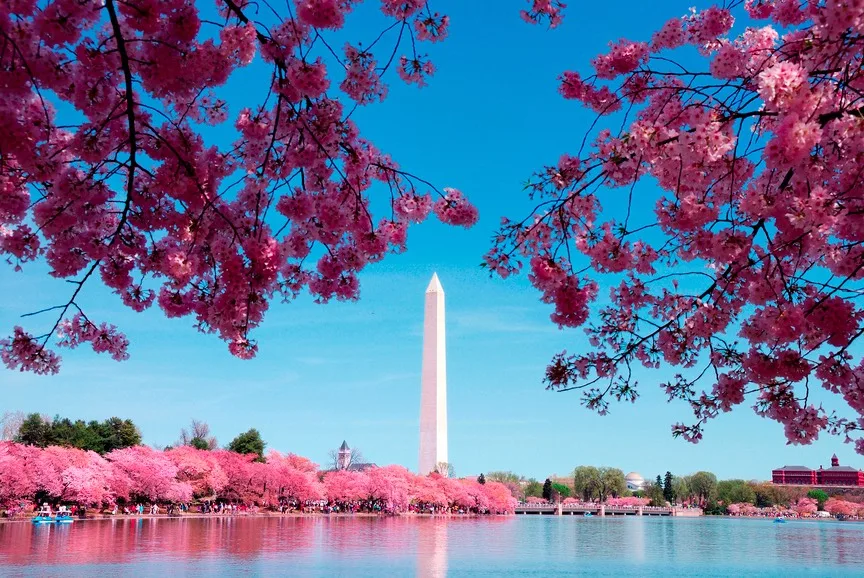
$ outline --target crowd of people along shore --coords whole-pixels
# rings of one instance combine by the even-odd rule
[[[26,515],[42,505],[83,508],[85,513],[119,516],[207,514],[302,513],[406,514],[410,513],[483,515],[513,513],[517,502],[506,485],[495,481],[482,482],[474,478],[452,478],[435,474],[417,475],[400,466],[373,467],[363,471],[344,470],[322,471],[307,458],[271,451],[264,457],[225,450],[203,450],[185,446],[162,451],[145,446],[134,446],[108,452],[103,456],[91,451],[55,446],[43,448],[10,442],[0,442],[0,511],[12,516]]]

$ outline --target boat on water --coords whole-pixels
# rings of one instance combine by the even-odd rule
[[[51,524],[55,523],[60,524],[69,524],[74,522],[74,519],[69,511],[63,506],[60,507],[56,513],[53,513],[49,505],[46,502],[38,511],[36,516],[32,519],[32,523],[37,524]]]
[[[593,517],[593,513],[587,511],[583,513],[583,517]]]
[[[785,517],[781,516],[779,516],[774,518],[774,523],[786,523],[786,521]]]
[[[37,524],[54,523],[53,513],[50,507],[47,503],[43,503],[36,515],[32,520],[33,524]]]

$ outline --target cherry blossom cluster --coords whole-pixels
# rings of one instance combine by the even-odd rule
[[[561,96],[578,101],[621,129],[591,128],[578,154],[567,155],[535,175],[528,190],[537,207],[523,220],[504,220],[484,265],[503,278],[529,264],[529,279],[554,310],[552,320],[561,327],[587,326],[589,351],[557,354],[546,371],[546,385],[555,390],[581,389],[585,405],[605,414],[610,399],[635,401],[640,371],[667,365],[680,367],[680,373],[662,387],[670,398],[688,402],[696,423],[673,425],[673,434],[698,442],[707,421],[749,400],[757,414],[780,422],[790,444],[807,444],[824,432],[837,435],[864,452],[864,372],[859,339],[864,332],[864,311],[858,302],[864,290],[864,8],[861,2],[778,0],[750,0],[702,9],[668,21],[647,41],[618,40],[592,61],[593,73],[565,72],[560,77]],[[701,56],[701,69],[676,59],[677,49],[695,49]],[[600,282],[610,287],[607,301],[597,304]],[[750,27],[735,27],[735,11],[752,23]],[[552,3],[534,2],[541,15]]]
[[[626,497],[611,497],[607,499],[605,503],[611,506],[633,507],[646,506],[650,503],[650,499],[633,496]]]
[[[52,500],[99,506],[124,501],[173,502],[212,497],[275,508],[281,504],[294,503],[300,508],[308,501],[325,501],[346,511],[355,511],[360,503],[372,510],[396,514],[408,511],[411,505],[434,507],[440,511],[451,508],[473,513],[505,514],[514,512],[516,501],[507,487],[497,482],[478,483],[475,479],[453,479],[434,474],[419,477],[400,466],[375,467],[362,471],[343,470],[320,472],[316,464],[301,456],[270,451],[264,461],[255,461],[255,454],[243,455],[225,450],[199,450],[186,445],[160,452],[144,445],[115,450],[103,456],[77,449],[52,446],[41,448],[0,441],[0,505],[12,504],[22,500],[33,500],[37,493]]]
[[[526,0],[532,7],[528,10],[522,10],[520,13],[522,19],[529,23],[536,24],[547,21],[550,28],[555,28],[563,21],[563,12],[567,5],[559,0]]]
[[[832,515],[853,516],[864,516],[864,504],[850,501],[839,498],[829,498],[824,505],[824,509]]]
[[[357,0],[290,0],[280,12],[245,0],[22,0],[0,3],[0,252],[15,269],[43,259],[54,277],[73,282],[69,301],[41,312],[57,316],[40,336],[19,328],[0,342],[0,356],[7,367],[42,373],[57,372],[60,359],[51,349],[55,336],[66,348],[86,343],[118,360],[127,358],[128,341],[115,326],[88,318],[80,308],[80,294],[94,277],[137,312],[157,304],[168,317],[192,317],[199,331],[217,334],[237,357],[249,358],[258,351],[252,332],[261,322],[273,298],[291,299],[306,290],[321,302],[359,297],[358,272],[390,253],[405,251],[408,227],[434,214],[446,223],[470,227],[477,213],[458,191],[440,190],[407,172],[365,138],[349,116],[354,107],[386,98],[385,74],[392,63],[405,82],[424,86],[435,68],[419,46],[445,39],[449,20],[420,0],[380,0],[380,10],[390,24],[383,32],[345,45],[344,56],[333,53],[323,33],[343,28]],[[270,69],[261,79],[261,103],[250,108],[233,108],[222,91],[233,73],[258,58]],[[236,140],[214,140],[204,126],[232,124]],[[376,197],[390,200],[390,210],[373,215]],[[209,16],[212,1],[220,17]]]

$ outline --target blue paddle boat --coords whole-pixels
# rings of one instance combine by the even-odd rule
[[[587,511],[583,513],[583,517],[593,517],[593,513]]]
[[[43,504],[43,505],[32,520],[33,524],[50,524],[54,523],[59,524],[70,524],[74,522],[74,519],[69,511],[63,505],[56,513],[52,513],[50,506],[47,504]]]
[[[786,521],[785,517],[781,516],[779,516],[774,519],[774,523],[786,523]]]
[[[55,522],[58,524],[69,524],[75,521],[73,518],[70,511],[64,506],[60,506],[57,512],[56,511]]]
[[[54,523],[54,520],[50,506],[47,503],[42,505],[36,516],[31,520],[35,524],[39,524]]]

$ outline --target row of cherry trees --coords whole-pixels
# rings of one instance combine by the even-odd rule
[[[838,498],[829,498],[824,505],[824,511],[835,516],[856,516],[864,519],[864,504]],[[782,508],[761,508],[749,503],[735,503],[727,506],[728,514],[735,515],[749,516],[782,513]],[[790,505],[790,510],[800,517],[808,517],[815,516],[818,510],[817,500],[807,497],[803,497]]]
[[[281,503],[292,502],[301,506],[308,501],[323,501],[345,510],[369,509],[394,513],[407,511],[410,505],[424,505],[439,510],[453,508],[476,513],[511,513],[516,502],[506,487],[496,482],[481,484],[475,480],[449,479],[436,475],[418,476],[399,466],[388,466],[361,471],[342,471],[320,472],[316,464],[303,457],[270,451],[265,462],[255,461],[255,454],[244,455],[225,450],[208,451],[186,446],[164,451],[138,446],[115,450],[103,456],[91,451],[53,446],[44,449],[8,442],[0,442],[0,505],[42,497],[51,501],[72,502],[87,506],[109,504],[117,501],[182,502],[204,497],[275,507]]]

